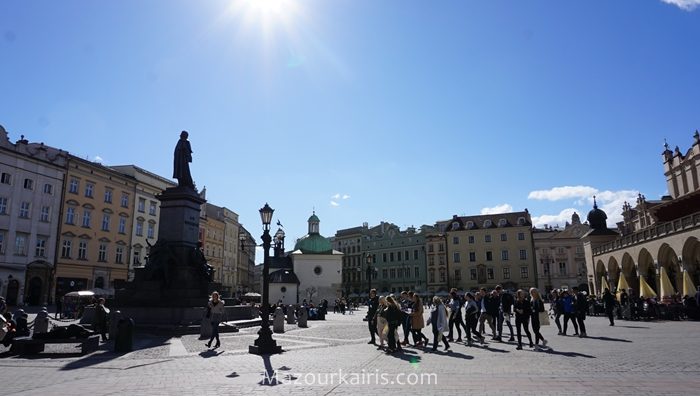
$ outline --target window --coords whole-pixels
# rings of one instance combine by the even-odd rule
[[[525,240],[525,234],[523,232],[519,232],[518,235],[518,240]]]
[[[487,268],[487,276],[489,280],[493,280],[494,278],[494,269],[492,268]]]
[[[460,253],[458,252],[454,252],[453,255],[453,262],[455,263],[459,263],[460,261]]]
[[[20,256],[24,256],[27,254],[26,249],[27,235],[23,234],[18,234],[16,235],[15,244],[15,250],[14,254]]]
[[[107,203],[112,203],[113,191],[112,189],[108,188],[105,189],[104,198],[104,202]]]
[[[79,182],[78,180],[73,178],[73,179],[70,180],[69,188],[69,192],[72,193],[77,194],[79,189]]]
[[[119,225],[118,232],[121,234],[125,234],[126,228],[126,218],[122,216],[121,215],[119,221]]]
[[[474,226],[474,222],[472,221],[468,221],[466,225],[467,230],[468,229],[472,229]]]
[[[523,279],[527,279],[529,274],[528,271],[528,267],[524,266],[522,267],[521,268],[521,278]]]
[[[0,254],[4,254],[5,242],[5,234],[4,232],[0,232]]]
[[[503,270],[503,279],[510,279],[510,268],[506,267],[504,267]]]
[[[507,261],[509,259],[508,254],[508,250],[502,250],[501,255],[501,260],[503,261]]]
[[[409,255],[409,251],[407,250],[405,251],[404,252],[404,257],[407,262],[410,258]]]
[[[82,224],[83,227],[87,227],[88,228],[90,227],[91,217],[91,211],[86,209],[85,209],[83,213]]]
[[[493,261],[492,253],[491,251],[487,251],[486,254],[486,261]]]
[[[74,224],[75,212],[75,208],[73,207],[68,207],[66,211],[66,224]]]
[[[36,241],[35,252],[35,256],[45,258],[46,256],[46,242],[47,242],[46,238],[42,237],[38,237]]]
[[[458,245],[459,243],[459,237],[455,236],[453,238],[453,243],[454,245]]]
[[[52,194],[53,192],[53,187],[52,185],[47,183],[48,184],[44,184],[44,187],[43,192],[46,194]]]
[[[492,235],[489,234],[485,235],[485,241],[486,243],[490,243],[491,241],[491,236]]]
[[[419,267],[414,267],[414,274],[416,278],[419,278],[420,276],[420,272]]]
[[[0,177],[0,182],[3,184],[11,185],[11,175],[8,173],[3,172]]]
[[[136,235],[139,236],[143,236],[143,220],[138,220],[136,226]]]
[[[7,214],[8,200],[6,197],[0,197],[0,214]]]
[[[566,262],[560,262],[559,265],[559,274],[564,276],[568,274],[567,273]]]
[[[484,228],[488,228],[492,226],[492,221],[489,219],[488,219],[484,221],[483,226]]]
[[[446,282],[446,271],[443,267],[443,269],[440,269],[440,282]]]
[[[385,253],[383,253],[383,262],[385,262],[386,264],[387,260],[387,254]]]
[[[498,225],[499,227],[503,227],[507,225],[507,222],[505,218],[501,218],[500,220],[499,218]]]
[[[558,253],[560,254],[564,254],[565,252],[563,247],[559,247],[558,249]]]
[[[97,288],[104,288],[104,286],[105,282],[104,277],[100,276],[95,279],[94,287]]]
[[[392,279],[396,278],[396,270],[392,268],[392,270],[391,268],[389,272],[390,276],[390,279]]]
[[[455,269],[454,272],[454,279],[457,281],[461,280],[461,270],[459,269]]]
[[[418,260],[418,250],[416,249],[414,250],[414,254],[413,256],[414,260]]]
[[[72,241],[70,240],[63,240],[61,253],[61,257],[64,258],[70,258],[71,256],[71,249]]]
[[[26,178],[25,180],[24,178],[24,189],[33,190],[33,180],[31,179]]]
[[[154,234],[155,226],[153,223],[149,223],[148,225],[147,232],[147,237],[150,238],[154,238]]]
[[[500,236],[500,240],[503,241],[507,241],[507,235],[506,233],[502,233]]]
[[[477,280],[477,270],[473,268],[471,269],[470,270],[470,280]]]
[[[433,244],[429,244],[428,247],[428,252],[430,253],[434,252],[434,246]]]
[[[392,252],[391,251],[389,255],[390,258],[390,262],[393,262],[394,260],[394,253]]]
[[[435,271],[436,270],[432,269],[430,270],[429,271],[429,282],[431,283],[435,283]]]
[[[41,208],[40,221],[45,222],[49,222],[50,220],[50,207],[48,206],[44,206]]]
[[[445,265],[445,257],[442,255],[441,255],[437,258],[439,259],[438,262],[439,265]]]
[[[443,243],[439,243],[438,247],[438,251],[440,252],[444,252],[445,248],[444,250],[444,245]]]
[[[122,193],[121,198],[121,207],[126,208],[128,208],[129,198],[129,194],[125,193]]]
[[[524,217],[519,217],[517,221],[517,224],[520,226],[522,226],[526,224],[526,221]]]
[[[94,187],[94,184],[92,183],[86,183],[85,190],[85,197],[93,198]]]
[[[397,261],[402,261],[402,253],[403,252],[399,251],[397,253]],[[406,259],[408,259],[407,257]]]
[[[30,204],[29,202],[22,202],[20,207],[19,216],[21,218],[29,218]]]
[[[137,210],[139,211],[137,212],[145,212],[145,199],[143,198],[139,198]]]
[[[106,262],[107,260],[107,245],[103,243],[102,242],[99,246],[98,253],[98,261],[101,262]]]
[[[155,216],[157,211],[157,203],[154,201],[150,201],[149,208],[149,214]]]
[[[78,252],[78,259],[85,260],[87,259],[87,241],[83,240],[82,239],[79,243]]]
[[[476,260],[476,252],[469,252],[469,261],[471,262],[475,262]]]
[[[103,230],[101,231],[109,231],[110,223],[110,215],[108,214],[103,214],[102,225],[101,229]]]
[[[468,243],[470,244],[474,244],[475,242],[475,237],[473,235],[469,235],[471,236],[468,236]]]
[[[388,269],[383,269],[382,271],[382,275],[383,279],[387,279],[388,277]]]
[[[135,248],[133,254],[133,264],[136,265],[140,265],[140,252],[141,252],[140,248]]]
[[[519,254],[520,259],[522,260],[526,260],[527,258],[527,251],[524,249],[520,249]]]
[[[435,257],[433,256],[429,256],[428,260],[429,262],[429,266],[433,266],[435,263]]]

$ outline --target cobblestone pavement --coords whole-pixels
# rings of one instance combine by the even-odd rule
[[[536,352],[525,345],[524,350],[516,350],[516,343],[489,342],[484,346],[471,347],[454,343],[450,352],[440,349],[434,353],[418,348],[407,347],[404,354],[387,355],[368,344],[367,327],[362,310],[352,315],[329,314],[326,322],[310,322],[306,330],[286,324],[287,332],[273,336],[286,352],[266,358],[246,353],[256,336],[257,328],[242,329],[239,333],[221,334],[222,347],[210,352],[196,335],[171,338],[139,335],[135,342],[136,351],[121,355],[110,352],[111,343],[103,344],[100,350],[87,356],[79,356],[74,345],[47,346],[45,352],[34,357],[9,356],[0,345],[0,394],[27,395],[43,395],[47,393],[98,395],[122,394],[141,395],[169,395],[195,391],[198,396],[249,393],[294,395],[383,394],[417,395],[470,393],[501,394],[620,394],[653,395],[697,394],[700,384],[700,346],[695,338],[700,328],[700,322],[618,322],[611,328],[603,317],[587,318],[588,338],[556,336],[556,326],[542,327],[551,349]],[[263,384],[264,372],[276,373],[277,384],[272,386]],[[432,340],[430,327],[423,331]]]

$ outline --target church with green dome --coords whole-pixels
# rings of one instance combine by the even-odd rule
[[[342,253],[333,249],[329,239],[324,237],[320,233],[320,220],[314,211],[308,219],[308,234],[296,241],[293,251],[284,254],[287,262],[291,262],[291,266],[286,266],[270,274],[270,301],[286,304],[301,304],[305,301],[310,304],[320,304],[322,300],[327,300],[332,307],[335,300],[341,296],[342,270]],[[284,273],[285,276],[276,276],[277,272]]]

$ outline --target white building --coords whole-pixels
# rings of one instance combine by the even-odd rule
[[[43,305],[49,302],[52,274],[55,268],[55,252],[63,186],[68,153],[39,143],[30,143],[22,137],[14,144],[9,141],[8,135],[4,128],[0,125],[0,293],[10,305]]]

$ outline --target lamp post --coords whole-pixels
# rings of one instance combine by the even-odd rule
[[[281,347],[276,345],[276,341],[272,337],[272,333],[269,327],[269,251],[271,246],[270,225],[274,210],[266,203],[264,207],[259,210],[264,230],[262,237],[264,253],[263,271],[262,310],[261,327],[258,333],[258,338],[254,341],[254,345],[249,345],[249,354],[265,355],[281,353]]]
[[[368,280],[368,296],[370,295],[369,294],[372,289],[371,283],[373,272],[372,261],[372,257],[368,252],[366,255],[366,265],[367,263],[366,270],[366,276]]]

